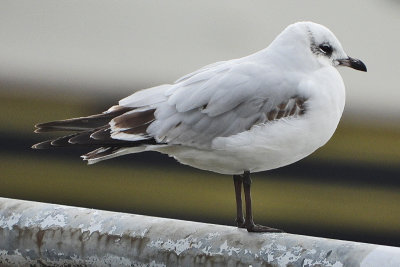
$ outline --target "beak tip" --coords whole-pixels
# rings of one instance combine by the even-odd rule
[[[358,62],[357,67],[359,68],[355,68],[355,69],[365,72],[367,72],[367,68],[366,66],[362,61],[358,60]]]
[[[361,60],[349,57],[349,61],[350,61],[349,67],[353,68],[353,69],[365,72],[367,72],[367,68],[366,66]]]
[[[361,60],[349,57],[347,59],[341,60],[339,62],[340,65],[347,66],[356,70],[363,71],[363,72],[367,72],[367,68],[366,66]]]

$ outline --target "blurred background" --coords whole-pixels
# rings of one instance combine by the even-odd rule
[[[400,2],[395,0],[375,1],[290,1],[175,1],[29,1],[1,0],[0,5],[0,143],[0,196],[212,223],[234,225],[235,205],[232,177],[201,171],[181,165],[166,156],[154,153],[132,155],[88,166],[78,157],[88,151],[80,149],[55,149],[51,151],[32,151],[30,145],[53,136],[33,134],[35,123],[87,115],[105,110],[123,97],[139,89],[172,82],[181,76],[207,64],[218,61],[241,57],[265,48],[287,25],[300,20],[311,20],[325,25],[334,32],[349,55],[363,60],[368,68],[367,74],[347,68],[339,69],[346,84],[347,98],[344,116],[336,133],[328,144],[309,157],[293,165],[253,176],[254,213],[256,222],[283,229],[291,233],[400,246],[400,90],[398,83],[400,64]]]

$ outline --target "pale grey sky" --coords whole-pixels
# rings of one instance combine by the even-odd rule
[[[368,68],[368,74],[348,69],[341,70],[347,89],[346,112],[357,116],[400,119],[400,88],[398,84],[400,73],[400,5],[394,1],[361,0],[357,1],[245,1],[180,1],[176,0],[162,1],[56,1],[48,0],[26,1],[4,0],[0,4],[0,84],[15,83],[53,86],[52,90],[72,88],[89,90],[100,93],[129,92],[142,86],[152,86],[173,81],[183,75],[209,63],[244,56],[264,48],[272,41],[275,36],[289,24],[301,20],[309,20],[323,24],[334,32],[349,55],[363,60]]]

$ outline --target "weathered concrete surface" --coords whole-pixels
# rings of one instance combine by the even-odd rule
[[[400,266],[400,248],[288,234],[263,234],[249,233],[245,230],[232,227],[112,212],[34,202],[0,198],[0,266],[24,265],[51,266],[63,265],[108,266],[288,266]]]

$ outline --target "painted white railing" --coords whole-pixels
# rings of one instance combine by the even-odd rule
[[[249,233],[245,230],[233,227],[120,213],[58,205],[10,199],[0,197],[0,266],[31,265],[63,266],[67,265],[104,266],[288,266],[400,266],[400,248],[281,233],[277,234],[269,234]]]

